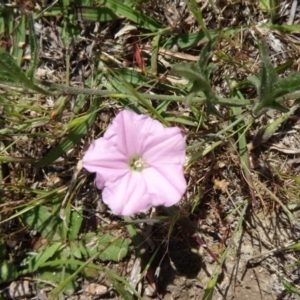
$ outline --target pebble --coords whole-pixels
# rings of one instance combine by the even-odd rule
[[[12,299],[27,298],[32,296],[32,290],[31,288],[28,280],[24,280],[22,281],[15,281],[10,284],[9,289],[9,295]]]

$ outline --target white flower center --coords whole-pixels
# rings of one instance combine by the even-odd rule
[[[133,156],[135,157],[130,158],[129,163],[129,168],[133,171],[134,171],[140,172],[148,166],[146,164],[142,157],[138,156]]]

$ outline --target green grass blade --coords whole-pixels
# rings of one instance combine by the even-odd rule
[[[14,30],[13,36],[14,38],[13,43],[12,55],[15,61],[18,66],[22,66],[21,65],[23,54],[23,49],[22,45],[24,45],[26,41],[25,23],[26,19],[26,15],[24,13],[20,18],[18,24]]]
[[[247,131],[251,126],[254,120],[251,120],[247,126],[248,127],[245,127],[244,122],[237,125],[238,137],[238,151],[243,172],[245,178],[249,188],[249,192],[253,201],[255,201],[255,198],[253,190],[253,182],[251,170],[249,157],[247,145],[246,136]],[[242,109],[239,107],[232,107],[231,109],[234,115],[238,115],[237,116],[242,114]],[[243,96],[237,90],[236,95],[237,96],[243,99]]]
[[[280,25],[276,24],[265,24],[261,27],[267,27],[267,29],[273,30],[286,33],[291,33],[295,32],[295,33],[300,31],[300,25],[298,24],[287,25],[287,24]]]
[[[38,65],[39,48],[35,34],[33,14],[32,15],[31,13],[27,15],[27,22],[29,34],[29,40],[31,57],[30,64],[29,68],[27,72],[27,75],[30,80],[33,80],[34,75]]]
[[[213,298],[214,290],[218,280],[220,273],[221,275],[222,270],[222,266],[227,256],[228,250],[227,248],[223,253],[219,261],[219,263],[216,267],[214,271],[214,273],[209,282],[205,290],[204,297],[203,295],[202,300],[212,300]]]
[[[45,157],[35,164],[36,167],[41,167],[54,162],[54,161],[75,145],[87,132],[91,127],[93,124],[96,117],[96,114],[99,108],[100,103],[100,99],[96,98],[93,102],[91,107],[88,113],[90,114],[90,118],[85,120],[84,121],[84,122],[70,132],[67,138],[56,147],[49,152]]]
[[[50,95],[50,93],[41,88],[36,85],[29,79],[27,77],[20,67],[16,64],[15,60],[10,56],[10,54],[5,51],[1,48],[0,49],[0,63],[1,67],[0,72],[0,82],[7,83],[17,83],[22,85],[27,88],[42,94],[49,95]]]
[[[205,32],[198,32],[194,33],[187,33],[180,35],[172,37],[167,41],[163,43],[162,41],[161,46],[167,49],[172,49],[173,45],[178,45],[178,49],[182,50],[191,48],[195,46],[200,42],[209,41],[204,33]],[[243,31],[249,28],[247,27],[249,26],[240,27],[242,26],[234,28],[231,28],[225,29],[221,32],[217,30],[209,30],[209,33],[212,39],[218,37],[221,33],[227,35],[235,34]]]
[[[106,22],[118,19],[118,16],[110,9],[106,7],[97,7],[81,6],[77,6],[79,7],[74,7],[74,14],[76,18],[82,20],[82,21],[97,22]],[[53,7],[40,14],[41,13],[36,13],[35,15],[35,19],[40,17],[43,16],[47,17],[51,16],[55,16],[55,17],[63,15],[63,11],[61,7]],[[69,10],[70,12],[70,7]]]
[[[202,12],[198,7],[196,0],[189,0],[189,8],[192,13],[199,24],[201,29],[204,33],[207,39],[210,40],[211,40],[211,36],[207,28],[203,19]]]
[[[101,267],[100,265],[96,265],[91,263],[99,254],[101,252],[97,252],[95,255],[85,262],[83,262],[76,260],[57,260],[49,262],[44,263],[43,267],[48,266],[59,266],[63,264],[67,264],[74,265],[78,266],[77,271],[73,274],[67,278],[57,287],[50,292],[50,300],[53,299],[53,300],[62,292],[64,288],[69,282],[75,278],[78,273],[82,271],[85,267],[88,267],[93,268],[100,271],[117,280],[125,285],[138,299],[142,300],[141,296],[140,296],[134,288],[122,277],[113,272],[106,268]]]
[[[128,93],[132,95],[135,99],[135,101],[137,100],[139,104],[143,105],[146,108],[163,124],[166,126],[170,125],[168,123],[158,112],[144,96],[136,91],[129,83],[120,76],[117,75],[114,71],[110,69],[108,70],[112,73],[112,77],[118,80],[126,91]],[[132,99],[132,97],[129,97],[129,99]]]
[[[14,23],[13,9],[8,7],[4,7],[6,6],[0,8],[0,34],[3,35],[9,33],[7,34],[11,34],[13,30],[13,21]]]
[[[110,9],[106,7],[81,7],[83,8],[78,8],[78,11],[76,11],[76,15],[80,16],[84,21],[95,22],[106,22],[118,19],[118,16]]]
[[[282,283],[287,290],[292,294],[294,294],[300,296],[300,290],[299,290],[292,284],[286,280],[282,278],[282,280],[281,278]]]
[[[274,93],[276,86],[280,80],[271,62],[270,58],[268,54],[267,47],[264,43],[259,44],[262,63],[262,68],[260,76],[260,83],[258,89],[259,98],[259,102],[254,106],[253,111],[254,116],[259,116],[267,109],[273,108],[285,113],[288,112],[288,109],[276,102],[275,99]]]
[[[118,15],[119,15],[123,16],[127,18],[138,25],[139,27],[150,30],[150,31],[155,32],[161,29],[161,25],[158,23],[153,19],[142,13],[141,13],[134,9],[125,5],[120,2],[116,0],[98,0],[98,3],[103,5],[109,8]]]

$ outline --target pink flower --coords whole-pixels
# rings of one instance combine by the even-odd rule
[[[103,189],[102,196],[104,203],[108,205],[114,214],[119,215],[130,215],[141,212],[144,212],[152,206],[156,206],[160,205],[169,206],[173,205],[180,201],[186,189],[186,182],[183,172],[183,165],[185,161],[185,137],[181,129],[176,127],[170,128],[165,128],[161,123],[144,115],[139,115],[130,111],[124,110],[117,115],[105,133],[103,137],[94,141],[85,154],[83,158],[83,167],[89,171],[96,173],[96,184],[99,189]]]

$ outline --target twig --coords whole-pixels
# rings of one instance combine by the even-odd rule
[[[289,20],[287,22],[288,25],[292,25],[294,21],[295,16],[298,3],[298,0],[294,0],[292,4],[292,6],[290,12]]]

